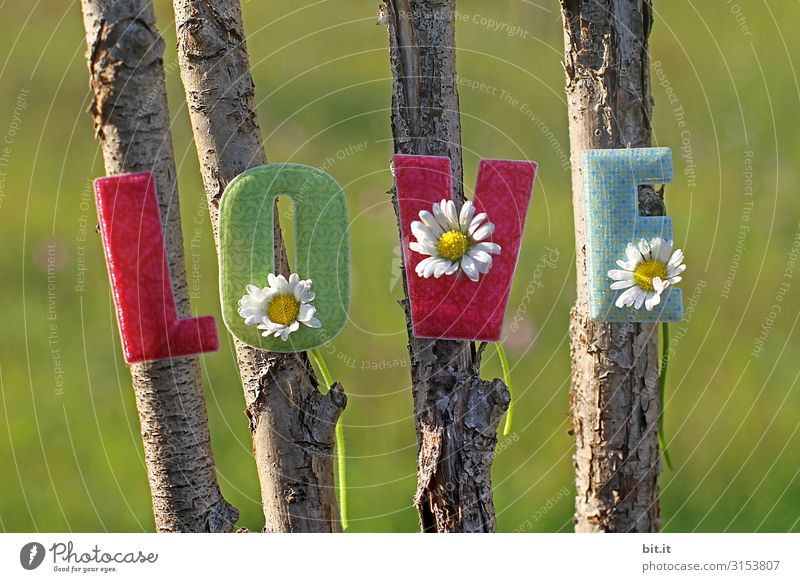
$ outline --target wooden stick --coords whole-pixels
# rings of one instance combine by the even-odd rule
[[[588,315],[583,190],[581,159],[585,149],[602,148],[646,147],[650,146],[652,99],[650,92],[648,40],[652,25],[651,0],[561,0],[565,38],[565,61],[571,153],[577,275],[577,301],[572,311],[570,330],[573,369],[572,374],[571,407],[575,440],[576,501],[575,520],[577,532],[654,532],[660,528],[657,479],[660,469],[657,435],[659,412],[657,325],[651,324],[591,322]],[[649,185],[639,188],[639,209],[643,215],[664,215],[664,201]]]
[[[266,532],[327,532],[341,530],[335,498],[333,456],[335,425],[347,402],[341,384],[335,383],[325,395],[321,394],[306,353],[283,354],[260,351],[235,341],[236,353],[244,391],[257,468],[260,480]],[[254,88],[250,71],[239,0],[174,0],[178,40],[179,63],[189,109],[214,232],[217,238],[219,202],[226,185],[242,171],[267,163],[254,101]],[[275,220],[276,263],[281,273],[288,274],[289,268],[278,221]]]
[[[185,266],[176,177],[163,70],[163,41],[157,29],[151,0],[81,0],[88,49],[87,57],[94,100],[89,111],[94,121],[96,137],[101,141],[107,175],[151,171],[156,181],[170,274],[179,317],[191,317]],[[130,366],[139,417],[157,530],[161,532],[224,532],[233,530],[239,512],[224,500],[218,486],[211,446],[199,364],[195,356]]]
[[[419,452],[415,501],[423,532],[494,532],[496,527],[491,481],[491,472],[498,424],[509,403],[510,394],[501,380],[485,381],[479,377],[480,356],[471,342],[420,339],[413,336],[407,298],[402,303],[406,315],[416,427]],[[456,81],[454,23],[455,1],[393,0],[382,5],[389,32],[391,68],[393,77],[391,120],[395,153],[449,156],[452,166],[455,203],[460,208],[463,203],[462,164],[459,107]],[[397,212],[397,197],[393,189],[393,200]]]

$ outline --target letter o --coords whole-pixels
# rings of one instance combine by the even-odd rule
[[[349,232],[345,195],[338,183],[324,171],[304,165],[284,163],[264,165],[244,172],[231,181],[222,196],[219,227],[220,289],[223,317],[226,326],[237,339],[253,347],[276,352],[292,352],[309,350],[323,345],[334,338],[343,328],[348,318],[350,295],[349,266]],[[263,337],[256,326],[247,326],[238,312],[238,302],[245,293],[247,285],[267,286],[267,275],[275,272],[274,223],[275,201],[279,195],[286,195],[293,199],[295,222],[295,260],[292,269],[302,279],[311,279],[315,298],[313,302],[322,327],[318,329],[302,326],[285,341],[274,337]]]

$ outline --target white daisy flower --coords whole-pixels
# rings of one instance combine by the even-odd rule
[[[267,278],[269,286],[262,288],[252,285],[247,285],[247,294],[239,300],[239,313],[245,320],[245,325],[257,325],[258,329],[263,330],[263,337],[273,335],[287,341],[289,334],[298,330],[301,323],[312,328],[321,328],[321,322],[315,317],[316,309],[311,303],[315,297],[315,293],[311,290],[312,280],[301,280],[297,274],[291,274],[288,280],[283,276],[270,273]]]
[[[467,200],[458,214],[453,200],[443,200],[439,203],[433,204],[432,213],[424,210],[419,213],[420,221],[411,222],[411,229],[417,241],[409,243],[409,249],[428,256],[416,265],[416,274],[425,278],[432,276],[436,278],[454,274],[460,269],[473,281],[478,281],[480,275],[488,273],[492,265],[492,254],[500,254],[501,248],[499,244],[484,241],[494,232],[495,224],[488,222],[486,213],[475,214],[476,210],[472,203]]]
[[[685,270],[684,255],[680,249],[673,251],[673,241],[666,241],[658,237],[648,240],[642,238],[637,245],[629,243],[625,251],[628,261],[616,260],[617,265],[622,268],[608,271],[608,276],[615,281],[609,286],[613,290],[624,290],[616,300],[615,305],[619,308],[632,305],[637,310],[644,306],[649,312],[660,303],[663,291],[670,285],[677,284],[683,278],[679,275]]]

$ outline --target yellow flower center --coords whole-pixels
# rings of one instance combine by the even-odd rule
[[[270,302],[268,309],[268,317],[272,322],[283,325],[288,325],[295,321],[299,314],[300,305],[293,295],[279,295]]]
[[[634,281],[638,287],[647,291],[654,291],[653,279],[658,276],[662,281],[666,279],[667,274],[665,264],[658,260],[652,259],[639,264],[634,271]]]
[[[450,230],[442,234],[438,242],[438,252],[441,257],[450,261],[459,261],[467,252],[469,244],[469,240],[467,236],[461,232],[456,230]]]

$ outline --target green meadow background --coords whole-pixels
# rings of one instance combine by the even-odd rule
[[[798,340],[800,217],[798,210],[798,72],[791,56],[800,54],[800,37],[792,31],[800,12],[800,2],[658,0],[651,49],[656,145],[673,147],[675,180],[667,189],[669,211],[689,265],[683,284],[687,321],[672,327],[674,353],[666,399],[666,429],[674,466],[661,477],[662,522],[666,531],[800,531]],[[153,522],[133,394],[121,353],[91,195],[91,180],[105,173],[92,133],[83,28],[77,1],[0,0],[0,241],[0,531],[153,531]],[[391,185],[390,80],[386,31],[376,24],[377,1],[275,1],[243,3],[260,118],[269,160],[321,166],[345,187],[352,224],[352,321],[328,349],[328,364],[350,397],[344,417],[348,454],[350,532],[417,531],[413,505],[416,451],[403,316],[396,302],[401,295],[398,239],[387,189]],[[466,185],[471,192],[480,157],[534,159],[540,167],[508,313],[505,341],[513,369],[516,410],[512,435],[500,439],[493,475],[500,531],[570,532],[574,493],[568,395],[570,364],[566,325],[575,293],[574,248],[560,16],[556,0],[458,1],[457,41]],[[165,57],[193,310],[219,317],[216,260],[192,136],[176,62],[174,21],[170,2],[158,0],[159,26],[167,42]],[[256,530],[263,524],[242,392],[227,334],[220,351],[202,358],[214,453],[223,493],[241,512],[240,525]],[[499,375],[498,358],[489,349],[484,375]]]

